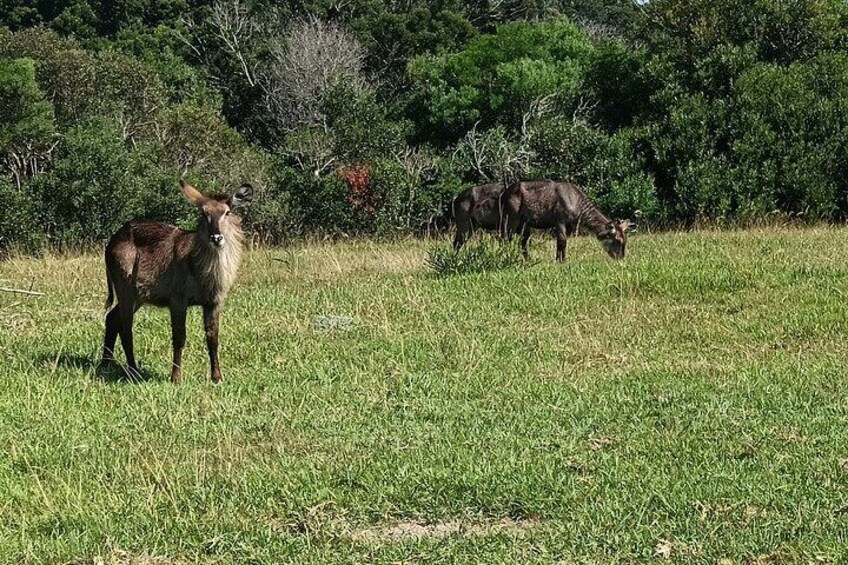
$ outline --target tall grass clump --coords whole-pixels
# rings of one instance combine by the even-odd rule
[[[434,271],[437,276],[447,276],[496,271],[519,267],[528,267],[531,263],[522,257],[519,247],[514,243],[500,241],[492,239],[484,239],[465,246],[460,251],[455,251],[451,245],[438,245],[430,248],[426,262],[428,266]]]

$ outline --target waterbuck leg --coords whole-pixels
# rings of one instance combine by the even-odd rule
[[[134,319],[135,309],[134,304],[120,303],[119,306],[121,325],[119,330],[121,343],[125,353],[128,369],[132,377],[136,377],[140,376],[140,372],[138,368],[134,354],[133,337],[132,328]]]
[[[567,252],[567,240],[563,238],[558,237],[556,247],[556,262],[562,262],[565,260]]]
[[[203,306],[204,325],[211,369],[211,378],[214,383],[220,382],[222,376],[218,358],[218,336],[220,312],[220,306],[217,304]]]
[[[510,242],[518,230],[519,222],[518,218],[512,215],[505,215],[503,220],[501,224],[502,225],[501,232],[501,237],[505,239]]]
[[[556,262],[562,262],[565,260],[567,252],[567,230],[565,226],[558,226],[555,231],[556,243]]]
[[[453,247],[455,251],[459,251],[461,249],[468,238],[470,231],[470,225],[463,222],[457,222],[456,232],[455,237],[453,243]]]
[[[522,230],[522,236],[520,245],[522,253],[524,259],[528,259],[529,257],[528,243],[531,235],[531,230],[525,226]]]
[[[501,217],[499,221],[498,232],[499,237],[503,240],[511,241],[513,236],[513,229],[511,224],[511,220],[510,216],[502,213]]]
[[[114,353],[117,337],[121,327],[121,320],[119,308],[115,305],[107,314],[105,321],[105,332],[104,345],[101,360],[101,364],[107,364],[114,361]]]
[[[171,376],[172,383],[176,384],[180,382],[181,376],[181,359],[186,340],[186,307],[182,305],[172,305],[170,308],[173,352],[173,360]]]
[[[458,228],[453,242],[453,248],[455,251],[459,251],[463,245],[464,244],[464,240],[462,236],[462,234]]]

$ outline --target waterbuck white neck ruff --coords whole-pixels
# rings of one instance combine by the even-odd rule
[[[223,299],[231,288],[235,281],[240,263],[242,252],[242,244],[243,234],[240,228],[233,226],[224,234],[225,245],[218,247],[208,244],[197,245],[200,282],[203,287],[215,293],[219,299]]]

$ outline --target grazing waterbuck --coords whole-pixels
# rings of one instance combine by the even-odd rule
[[[139,375],[133,348],[133,320],[135,312],[144,304],[169,308],[170,312],[173,350],[172,381],[178,383],[181,376],[181,360],[186,338],[186,311],[189,306],[202,306],[212,381],[219,382],[222,377],[218,357],[218,341],[219,321],[222,304],[235,279],[241,258],[243,234],[238,216],[230,213],[250,202],[252,195],[251,185],[243,184],[233,196],[219,195],[205,196],[183,180],[182,187],[185,198],[198,209],[198,231],[186,231],[170,224],[152,221],[131,221],[123,225],[108,242],[105,253],[107,288],[105,335],[102,359],[104,364],[113,361],[116,339],[119,334],[130,373]]]
[[[452,214],[456,224],[456,232],[453,244],[454,249],[458,251],[470,237],[474,229],[482,229],[490,231],[500,232],[502,219],[500,197],[506,186],[505,182],[472,187],[458,195],[452,202]]]
[[[627,220],[610,221],[579,187],[571,183],[545,180],[512,183],[501,195],[501,206],[503,210],[505,234],[510,240],[517,231],[521,233],[521,246],[524,257],[528,255],[527,245],[532,229],[552,230],[557,242],[556,261],[564,261],[567,251],[567,238],[581,231],[594,234],[612,259],[624,258],[628,232],[636,230],[637,225]]]

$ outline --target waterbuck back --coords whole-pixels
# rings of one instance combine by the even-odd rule
[[[218,360],[218,328],[222,303],[235,280],[241,257],[243,235],[239,217],[232,213],[251,201],[252,188],[245,184],[233,195],[205,196],[183,181],[183,192],[187,200],[198,208],[198,230],[186,231],[170,224],[150,221],[132,221],[125,224],[110,239],[105,252],[106,274],[108,288],[106,326],[102,359],[105,364],[113,361],[116,339],[120,335],[130,374],[136,377],[139,373],[134,354],[132,329],[135,312],[144,304],[170,308],[173,350],[172,382],[179,382],[181,375],[181,357],[185,342],[185,327],[186,311],[189,306],[202,306],[213,382],[221,381],[221,372]]]
[[[499,231],[501,228],[502,214],[500,202],[500,197],[506,187],[504,183],[495,183],[476,186],[468,189],[456,197],[452,204],[452,210],[456,225],[456,235],[453,243],[454,249],[459,250],[469,238],[475,229],[481,229],[489,231]]]

